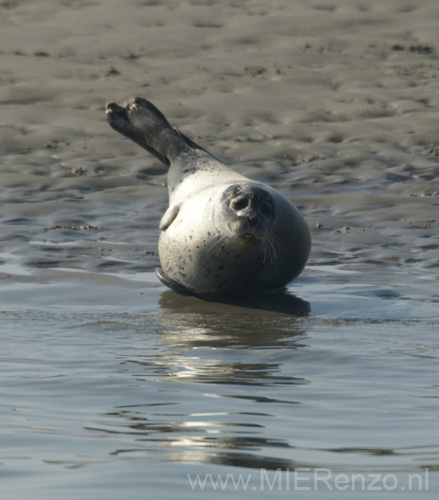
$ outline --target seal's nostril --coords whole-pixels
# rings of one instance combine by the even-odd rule
[[[249,201],[247,198],[243,197],[236,200],[235,199],[232,203],[232,208],[237,211],[247,208],[249,205]]]

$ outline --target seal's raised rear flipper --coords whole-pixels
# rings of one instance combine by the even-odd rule
[[[163,114],[149,102],[144,100],[149,105],[143,108],[148,111],[149,117],[144,121],[144,125],[140,127],[133,122],[132,118],[134,106],[133,98],[124,108],[113,102],[107,104],[107,121],[113,129],[132,140],[151,154],[157,158],[168,167],[170,166],[170,160],[160,149],[160,143],[157,139],[163,131],[165,131],[173,133],[173,129],[167,121]]]
[[[163,114],[151,103],[143,98],[136,97],[131,99],[124,107],[120,106],[114,102],[107,104],[107,121],[113,129],[132,140],[157,158],[164,164],[169,167],[172,160],[183,152],[189,149],[195,149],[206,151],[184,135],[179,131],[171,126]]]
[[[187,145],[193,149],[197,149],[205,152],[209,154],[210,156],[210,153],[205,149],[193,141],[182,133],[181,131],[174,127],[174,131],[187,143]]]

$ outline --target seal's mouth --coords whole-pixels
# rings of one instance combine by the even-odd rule
[[[260,228],[256,227],[250,227],[246,224],[241,222],[237,222],[229,225],[230,232],[237,238],[243,240],[247,242],[259,242],[265,239],[266,235],[266,231],[265,231]]]

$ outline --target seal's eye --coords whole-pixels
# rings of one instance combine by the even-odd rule
[[[240,210],[247,208],[249,205],[249,200],[246,198],[240,198],[238,199],[233,201],[231,205],[233,209],[237,211]]]

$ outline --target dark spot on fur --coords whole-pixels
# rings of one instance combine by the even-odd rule
[[[198,169],[195,167],[191,167],[193,168],[188,168],[184,170],[183,171],[184,174],[191,173],[193,173],[197,171]]]

